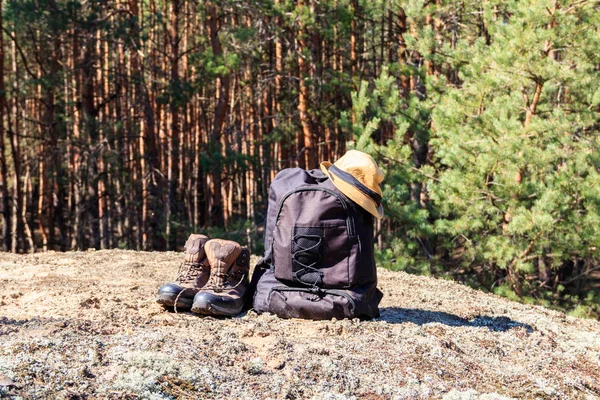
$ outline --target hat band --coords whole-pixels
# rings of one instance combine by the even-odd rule
[[[376,192],[370,189],[357,179],[351,174],[341,170],[332,164],[329,169],[332,172],[347,183],[348,183],[354,186],[374,201],[377,207],[381,206],[382,197]]]

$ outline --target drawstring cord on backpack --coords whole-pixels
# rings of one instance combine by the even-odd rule
[[[298,272],[309,271],[319,274],[319,278],[315,279],[312,283],[313,288],[316,288],[319,280],[322,280],[324,274],[318,269],[314,267],[321,261],[322,257],[318,249],[320,248],[323,238],[318,235],[305,235],[301,234],[295,236],[293,240],[299,248],[292,256],[293,260],[304,268],[294,273],[294,277],[301,283],[308,285],[311,283],[309,282],[302,281],[301,277],[298,276]],[[299,238],[316,239],[316,243],[313,245],[308,247],[304,247],[300,245],[298,240]],[[297,259],[303,255],[308,257],[317,255],[315,261],[310,264],[306,264]],[[301,275],[307,275],[305,273]]]

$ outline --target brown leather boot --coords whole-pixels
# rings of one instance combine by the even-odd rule
[[[241,312],[247,299],[250,252],[246,247],[242,248],[237,242],[218,239],[212,239],[206,243],[205,250],[211,269],[211,276],[209,281],[195,296],[191,311],[200,314],[224,316],[235,316]]]
[[[174,307],[176,311],[189,311],[192,305],[194,297],[199,290],[206,284],[209,279],[210,273],[210,267],[207,261],[205,250],[205,245],[209,240],[208,236],[197,234],[191,234],[185,244],[185,259],[179,269],[177,277],[174,282],[163,285],[159,288],[157,302],[166,307]]]

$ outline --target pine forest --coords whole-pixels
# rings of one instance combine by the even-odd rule
[[[18,253],[118,248],[161,251],[180,250],[191,232],[236,239],[261,254],[269,186],[278,171],[289,167],[318,168],[320,161],[335,161],[351,148],[372,154],[384,171],[384,218],[375,225],[377,264],[390,269],[444,277],[517,300],[564,309],[577,316],[600,317],[600,0],[481,1],[401,0],[0,0],[0,250]]]

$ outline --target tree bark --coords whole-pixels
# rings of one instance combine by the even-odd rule
[[[217,100],[214,113],[214,117],[210,139],[211,145],[216,147],[213,152],[222,151],[221,146],[221,139],[223,132],[223,126],[229,101],[229,93],[230,85],[229,72],[217,75],[217,87],[216,94]],[[219,227],[223,227],[224,223],[222,188],[222,176],[221,165],[216,165],[209,171],[211,203],[210,201],[209,218],[212,224]],[[207,24],[213,55],[218,58],[223,58],[223,51],[220,40],[218,36],[219,30],[219,24],[216,6],[212,3],[208,3],[207,8],[208,15]]]
[[[6,98],[4,76],[4,66],[5,58],[3,36],[3,16],[2,14],[3,4],[2,0],[0,0],[0,207],[0,211],[2,227],[2,245],[0,248],[4,251],[9,251],[11,248],[11,213],[8,188],[8,168],[5,150],[5,125],[4,125],[6,105]]]
[[[19,118],[20,114],[19,101],[17,94],[19,91],[18,69],[16,59],[16,47],[14,41],[12,44],[12,73],[14,78],[13,85],[14,98],[12,100],[11,112],[14,119],[14,123],[10,125],[10,118],[7,119],[9,123],[10,131],[10,136],[11,152],[13,163],[13,192],[14,196],[12,222],[13,226],[12,233],[13,231],[11,250],[14,254],[24,249],[24,227],[22,218],[23,212],[23,193],[21,175],[21,163],[22,163],[18,138],[19,134]],[[0,17],[0,33],[2,29],[1,15]],[[0,47],[4,45],[0,37]],[[2,5],[0,0],[0,9]]]
[[[179,94],[177,90],[179,83],[180,37],[179,32],[180,12],[181,0],[172,0],[170,3],[171,10],[170,29],[170,81],[172,97],[169,105],[171,114],[170,119],[168,166],[167,177],[168,192],[166,208],[166,232],[168,247],[169,250],[175,250],[176,236],[172,229],[172,223],[173,213],[176,203],[176,193],[178,172],[179,154],[179,137],[180,133],[179,124]]]
[[[309,114],[308,105],[310,101],[310,89],[307,82],[310,72],[310,63],[306,58],[310,53],[307,48],[306,36],[307,37],[306,27],[301,24],[297,36],[297,42],[298,52],[297,59],[299,71],[299,82],[298,105],[299,116],[302,128],[302,142],[303,146],[301,150],[304,153],[300,155],[301,160],[300,167],[307,169],[317,168],[317,150],[315,144],[315,139],[311,124],[311,120]],[[305,7],[304,0],[298,0],[298,8]]]
[[[135,84],[135,96],[141,107],[143,118],[140,124],[139,149],[141,176],[141,197],[142,201],[141,218],[141,224],[138,228],[141,234],[141,247],[145,250],[150,250],[155,240],[157,224],[153,213],[151,200],[155,199],[156,195],[154,186],[152,182],[152,176],[157,165],[157,153],[155,141],[155,130],[154,115],[144,76],[144,67],[140,55],[141,50],[140,33],[140,28],[137,21],[140,15],[140,11],[138,7],[138,0],[129,0],[130,13],[136,18],[131,21],[131,28],[134,45],[131,54],[132,73]]]

